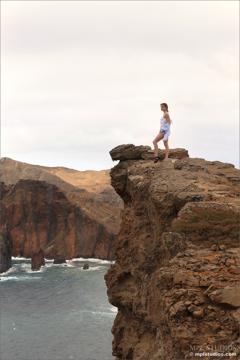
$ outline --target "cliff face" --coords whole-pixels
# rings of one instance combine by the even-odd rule
[[[52,167],[30,164],[14,160],[10,158],[4,157],[0,159],[0,180],[7,185],[14,185],[20,180],[34,180],[43,181],[56,186],[63,192],[70,202],[77,205],[92,219],[105,226],[109,232],[115,234],[119,231],[120,220],[120,213],[123,206],[122,200],[115,192],[110,183],[109,170],[103,170],[97,171],[91,170],[81,171],[64,167]]]
[[[1,184],[0,187],[0,273],[7,271],[11,266],[11,262],[12,244],[9,234],[8,223],[7,225],[6,216],[6,210],[3,204],[2,200],[8,191],[8,187],[4,184]]]
[[[0,228],[0,273],[7,271],[11,266],[11,258],[12,246],[10,238],[8,234],[8,232],[5,226],[4,226]]]
[[[12,246],[12,255],[29,257],[42,248],[46,257],[62,259],[81,256],[86,257],[95,257],[105,259],[115,259],[112,250],[112,244],[120,225],[120,214],[122,210],[123,203],[110,184],[109,170],[93,171],[80,171],[63,167],[49,167],[25,163],[4,157],[0,159],[0,177],[1,207],[4,214],[0,220],[0,226],[4,227],[9,223],[10,231],[10,240],[7,240],[0,228],[1,239],[0,258],[5,255],[11,240]]]
[[[171,360],[196,359],[195,353],[204,351],[228,349],[233,350],[240,356],[239,330],[240,312],[240,250],[239,245],[240,171],[231,164],[197,158],[189,158],[186,149],[170,149],[170,161],[161,161],[155,164],[151,159],[153,155],[149,147],[122,145],[110,151],[112,159],[121,161],[111,170],[111,183],[124,202],[121,228],[114,245],[116,261],[109,269],[105,277],[109,302],[119,309],[112,328],[113,338],[113,354],[118,359],[151,360]],[[163,157],[163,152],[159,151],[160,156]]]
[[[1,182],[0,185],[0,193],[2,194],[0,228],[4,228],[6,223],[8,226],[8,235],[12,244],[12,256],[19,256],[30,257],[42,249],[46,258],[53,258],[61,256],[64,258],[69,259],[76,257],[92,257],[106,259],[113,259],[112,245],[114,238],[114,234],[110,233],[104,225],[90,218],[80,207],[73,203],[71,203],[64,193],[56,186],[43,181],[27,180],[20,180],[14,185],[7,185]]]

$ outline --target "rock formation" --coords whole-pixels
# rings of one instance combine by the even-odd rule
[[[85,270],[89,269],[89,264],[87,263],[85,263],[82,268],[84,269],[82,270]]]
[[[112,245],[114,238],[114,234],[109,232],[104,225],[91,218],[77,205],[69,200],[63,191],[56,186],[43,181],[33,180],[20,180],[14,185],[8,185],[8,188],[4,183],[0,183],[0,192],[4,193],[1,200],[1,206],[5,211],[4,216],[0,220],[0,228],[8,221],[8,235],[12,242],[12,256],[19,256],[30,257],[34,254],[39,252],[40,248],[44,251],[45,258],[60,258],[58,257],[69,259],[76,257],[92,257],[104,259],[113,259]]]
[[[11,267],[11,263],[12,245],[11,239],[9,235],[8,218],[7,220],[6,209],[2,201],[3,197],[7,194],[8,188],[3,182],[0,186],[0,273],[5,272]]]
[[[218,161],[207,161],[201,158],[190,158],[186,149],[170,149],[169,161],[152,162],[153,153],[148,147],[129,145],[122,145],[110,151],[113,160],[120,160],[118,164],[111,169],[111,183],[124,202],[121,228],[114,244],[116,260],[105,275],[109,302],[119,309],[112,328],[113,338],[113,355],[119,360],[172,360],[195,359],[198,352],[235,352],[235,359],[240,358],[239,323],[240,319],[240,239],[239,235],[240,185],[240,171],[231,164]],[[205,359],[220,359],[211,355]],[[159,155],[163,157],[164,152],[160,150]]]
[[[31,269],[34,271],[40,270],[41,266],[44,265],[45,265],[44,251],[40,248],[39,250],[31,255]]]
[[[109,170],[93,171],[80,171],[63,167],[51,167],[28,164],[5,157],[0,159],[0,180],[1,204],[6,203],[8,209],[5,217],[0,220],[0,224],[4,225],[9,221],[11,229],[10,235],[13,246],[12,252],[14,256],[24,256],[29,257],[42,246],[46,257],[56,258],[57,263],[62,258],[67,259],[78,256],[87,257],[98,257],[104,259],[114,259],[112,244],[120,226],[120,219],[123,203],[110,184]]]
[[[0,273],[5,272],[11,267],[11,259],[12,245],[7,228],[5,223],[3,227],[2,225],[0,228]]]
[[[55,264],[59,264],[66,263],[66,261],[65,257],[60,255],[56,255],[54,258],[53,264],[54,263]]]

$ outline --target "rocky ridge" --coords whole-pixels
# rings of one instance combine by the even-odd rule
[[[0,159],[0,260],[0,272],[6,271],[11,265],[11,255],[16,256],[33,257],[33,262],[38,267],[42,260],[38,261],[39,255],[43,250],[45,258],[54,258],[57,262],[76,257],[92,257],[113,260],[112,244],[116,234],[119,230],[120,219],[123,203],[110,184],[109,170],[95,171],[80,171],[63,167],[49,167],[25,163],[4,157]]]
[[[240,216],[240,171],[231,164],[218,161],[208,161],[201,158],[190,158],[186,149],[170,149],[169,161],[161,161],[155,164],[152,162],[153,154],[150,147],[127,144],[116,147],[109,152],[113,160],[120,160],[118,164],[111,169],[111,183],[124,202],[121,227],[114,244],[116,261],[109,269],[105,277],[109,302],[119,309],[112,328],[113,340],[112,348],[113,354],[118,360],[171,360],[196,359],[196,352],[235,352],[235,359],[240,358],[239,324],[240,320]],[[219,356],[205,355],[204,359],[219,359]],[[165,153],[160,150],[159,154],[162,159]]]

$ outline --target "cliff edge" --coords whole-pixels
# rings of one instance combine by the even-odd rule
[[[113,335],[112,352],[116,359],[153,360],[171,360],[196,359],[196,353],[203,352],[213,353],[214,351],[236,353],[235,358],[240,358],[239,326],[240,316],[240,239],[239,235],[240,193],[240,171],[231,164],[218,161],[207,161],[201,158],[190,158],[186,149],[171,149],[169,155],[170,159],[153,164],[153,153],[149,146],[119,145],[109,152],[113,160],[120,160],[118,164],[111,169],[111,184],[124,201],[121,227],[114,244],[115,262],[105,275],[109,302],[119,309],[111,330]],[[204,359],[219,359],[219,356],[208,355]],[[162,159],[165,153],[160,150],[159,154]]]

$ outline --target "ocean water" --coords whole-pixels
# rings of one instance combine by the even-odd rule
[[[110,266],[111,262],[94,259],[74,259],[64,264],[54,265],[52,260],[47,261],[45,266],[36,272],[31,271],[31,263],[29,259],[23,258],[14,258],[12,262],[12,268],[5,273],[0,274],[0,360],[112,360],[116,358],[112,356],[112,337],[111,328],[118,309],[108,303],[104,275]],[[89,262],[90,269],[82,271],[82,265]]]

